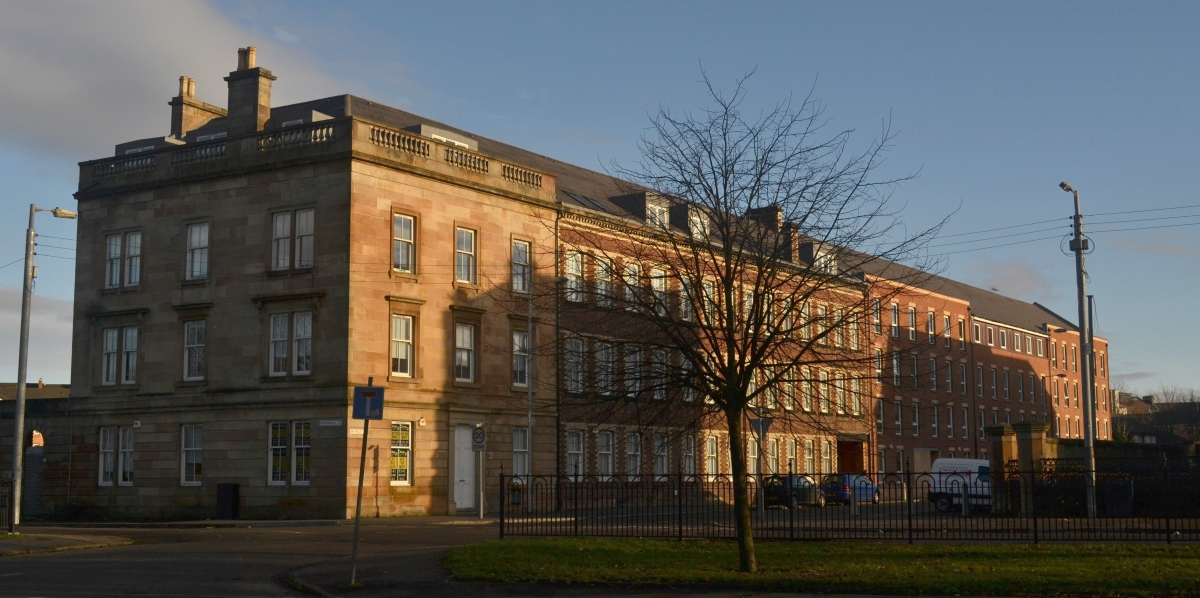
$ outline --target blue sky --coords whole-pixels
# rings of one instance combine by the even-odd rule
[[[813,90],[835,128],[852,128],[860,146],[874,138],[887,117],[899,135],[881,175],[920,172],[894,194],[909,225],[919,229],[954,211],[945,235],[1051,220],[1061,222],[942,240],[1001,238],[939,249],[943,251],[1009,245],[948,256],[944,274],[1075,316],[1073,260],[1060,251],[1056,231],[1017,235],[1068,221],[1071,197],[1056,187],[1064,179],[1081,191],[1086,214],[1200,205],[1200,116],[1196,109],[1200,88],[1200,3],[633,3],[519,3],[265,2],[161,3],[116,1],[100,5],[43,3],[0,7],[0,104],[0,210],[0,266],[20,257],[27,204],[71,206],[78,161],[112,154],[112,144],[169,132],[168,101],[182,74],[197,77],[198,99],[225,105],[223,76],[235,66],[237,46],[258,45],[259,64],[276,73],[275,104],[351,92],[586,167],[636,161],[638,139],[657,107],[702,108],[701,67],[722,87],[754,68],[747,105],[752,109]],[[1131,389],[1149,392],[1161,385],[1200,387],[1191,339],[1200,335],[1190,304],[1200,293],[1200,226],[1097,233],[1088,268],[1098,304],[1097,332],[1112,342],[1111,368]],[[32,378],[67,382],[73,261],[44,257],[40,269]],[[15,379],[15,326],[20,270],[19,265],[0,269],[0,340],[0,379]],[[1094,230],[1200,223],[1200,208],[1088,217]],[[73,224],[42,216],[39,232],[72,238]]]

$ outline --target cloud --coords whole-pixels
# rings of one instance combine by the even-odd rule
[[[35,382],[40,376],[48,383],[66,383],[70,381],[73,303],[35,295],[31,308],[28,379]],[[0,287],[0,338],[3,342],[0,346],[0,381],[15,382],[17,377],[21,293],[19,289]]]
[[[991,260],[975,268],[974,276],[979,286],[994,290],[1006,296],[1028,301],[1037,301],[1043,303],[1054,299],[1056,295],[1054,283],[1037,269],[1025,263],[999,260]]]
[[[0,12],[0,101],[0,142],[31,150],[83,160],[111,155],[114,143],[169,134],[169,99],[178,93],[178,76],[187,75],[197,78],[197,98],[223,107],[227,101],[226,83],[221,79],[236,66],[236,48],[249,45],[258,46],[258,63],[280,77],[273,88],[273,103],[280,105],[339,93],[338,84],[307,63],[299,47],[286,47],[265,34],[251,32],[205,4],[193,2],[138,2],[131,0],[111,0],[103,2],[42,1],[5,3]]]
[[[1119,383],[1124,382],[1130,382],[1158,377],[1160,374],[1156,372],[1137,371],[1135,372],[1116,374],[1115,372],[1112,376],[1113,380]]]

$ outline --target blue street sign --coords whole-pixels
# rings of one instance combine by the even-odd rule
[[[354,388],[353,419],[364,420],[383,420],[384,387],[358,386]]]

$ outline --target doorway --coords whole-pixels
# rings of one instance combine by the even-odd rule
[[[475,426],[467,425],[457,425],[455,429],[454,448],[454,485],[453,494],[456,508],[460,510],[467,509],[474,509],[476,505],[476,456],[472,449],[472,431]]]
[[[939,458],[939,450],[935,449],[923,449],[919,448],[914,450],[913,461],[913,471],[916,473],[926,473],[931,471],[933,462]]]
[[[863,458],[863,443],[860,441],[843,441],[839,440],[837,443],[837,465],[839,473],[864,473]]]

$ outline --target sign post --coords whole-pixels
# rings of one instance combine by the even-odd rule
[[[358,386],[354,388],[352,418],[363,420],[363,433],[355,517],[352,553],[352,561],[351,586],[356,586],[356,576],[357,554],[362,499],[369,428],[369,421],[374,420],[382,420],[383,414],[384,387],[373,387],[373,377],[369,377],[367,386]]]
[[[484,464],[486,453],[486,433],[482,423],[478,423],[472,433],[472,452],[477,453],[477,457],[479,472],[479,517],[481,521],[484,517]]]
[[[760,515],[765,516],[765,500],[763,484],[763,450],[762,441],[773,422],[773,418],[767,417],[760,417],[756,419],[750,419],[749,423],[756,436],[757,454],[757,484],[758,506]]]

